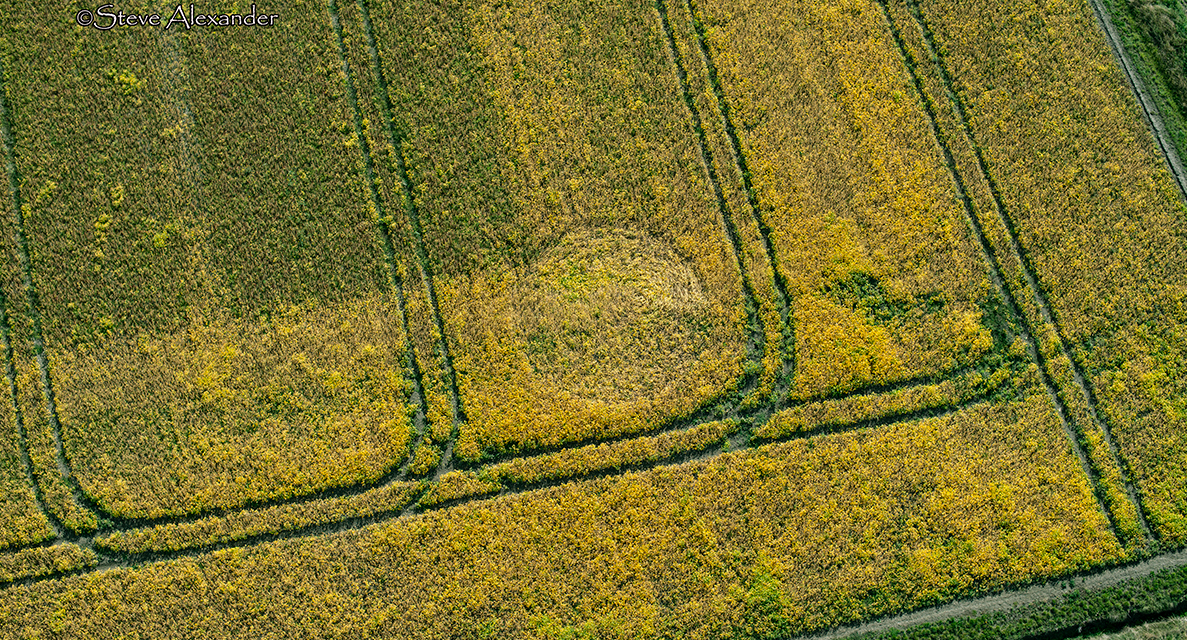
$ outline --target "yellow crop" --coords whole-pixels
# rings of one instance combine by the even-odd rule
[[[715,638],[773,628],[791,635],[932,603],[952,596],[1064,573],[1118,558],[1120,553],[1058,426],[1045,394],[1000,406],[980,404],[946,417],[727,454],[707,461],[579,483],[477,503],[332,536],[264,544],[165,563],[9,589],[0,603],[0,627],[11,637],[47,634],[58,619],[66,636],[188,634],[214,638],[247,635],[299,636],[314,627],[352,636],[447,637],[483,631],[495,637],[543,638],[550,630],[578,627],[609,637],[648,637],[678,630],[687,637]]]
[[[99,41],[80,29],[59,37],[49,35],[52,11],[22,6],[6,27],[21,35],[6,41],[5,91],[12,108],[16,169],[22,177],[20,216],[5,218],[5,236],[18,238],[3,283],[12,314],[19,408],[27,425],[30,453],[47,502],[67,527],[81,532],[96,527],[95,515],[78,510],[78,489],[110,514],[123,517],[156,517],[223,508],[375,480],[409,453],[411,388],[404,331],[377,229],[359,196],[358,150],[331,150],[338,134],[322,121],[350,115],[338,75],[304,72],[305,67],[331,69],[338,60],[328,22],[287,21],[268,31],[270,47],[259,49],[256,32],[206,32],[123,30]],[[40,380],[36,341],[44,341],[48,387]],[[42,39],[53,44],[35,51],[18,44]],[[76,123],[77,105],[83,105],[96,116]],[[274,88],[299,79],[292,90],[273,96]],[[301,8],[319,16],[320,4]]]
[[[152,551],[174,551],[187,548],[229,543],[267,534],[272,534],[336,522],[349,518],[365,518],[381,514],[394,515],[410,503],[423,489],[421,483],[394,483],[351,496],[280,505],[264,509],[242,511],[230,515],[210,517],[183,523],[174,523],[98,536],[94,542],[100,549],[134,553]]]
[[[0,13],[0,117],[7,212],[0,226],[0,334],[10,394],[0,419],[0,637],[163,637],[785,638],[1138,559],[1187,539],[1187,214],[1084,0],[550,0],[300,0],[269,30],[60,30],[61,10],[23,4]]]
[[[1180,435],[1187,421],[1181,398],[1185,393],[1187,299],[1187,213],[1132,97],[1086,2],[1049,3],[928,0],[918,3],[922,23],[912,19],[906,1],[893,2],[910,38],[919,38],[919,24],[926,25],[940,48],[953,90],[965,106],[971,138],[984,158],[998,201],[981,180],[973,181],[973,194],[988,237],[1006,259],[1003,267],[1031,321],[1041,331],[1040,344],[1095,457],[1102,457],[1105,479],[1117,473],[1101,424],[1112,432],[1125,474],[1130,474],[1157,537],[1176,544],[1187,538],[1187,497],[1181,477],[1184,451]],[[977,176],[971,148],[965,153],[967,173]],[[1011,234],[1017,241],[1023,260],[1011,255]],[[1095,401],[1100,421],[1088,414],[1087,400]],[[1073,365],[1083,373],[1084,391],[1074,379]],[[1123,491],[1116,476],[1106,494]],[[1134,530],[1136,516],[1130,509],[1125,527]],[[1026,278],[1033,277],[1040,290],[1035,295]],[[1047,315],[1058,324],[1058,334],[1047,321]]]
[[[687,128],[674,73],[665,56],[649,3],[635,0],[617,5],[510,3],[497,8],[378,2],[371,10],[376,39],[383,44],[383,69],[393,105],[400,156],[405,159],[424,249],[425,269],[437,294],[464,417],[453,454],[469,464],[493,455],[634,432],[682,416],[735,388],[745,356],[745,312],[738,267],[701,168],[695,137]],[[343,19],[347,29],[362,39],[358,23]]]
[[[875,3],[765,2],[730,0],[712,3],[692,2],[751,173],[756,196],[771,231],[774,253],[794,304],[796,367],[795,396],[806,397],[947,371],[981,357],[992,345],[978,306],[986,295],[985,268],[964,223],[947,169],[937,151],[924,113],[912,93],[909,77]]]

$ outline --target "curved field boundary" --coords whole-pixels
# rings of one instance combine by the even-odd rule
[[[911,14],[922,33],[924,41],[937,69],[964,136],[973,150],[979,170],[991,193],[996,216],[1008,232],[1008,245],[1005,249],[1019,261],[1027,287],[1040,314],[1040,321],[1054,328],[1060,353],[1070,362],[1075,385],[1087,405],[1091,419],[1101,430],[1115,466],[1121,474],[1127,496],[1134,506],[1146,545],[1155,543],[1139,495],[1128,471],[1128,466],[1115,441],[1108,425],[1098,413],[1095,395],[1081,367],[1067,346],[1068,342],[1051,309],[1048,298],[1020,241],[1016,223],[1005,204],[998,184],[992,173],[970,125],[966,105],[956,89],[942,50],[935,41],[933,32],[922,13],[917,0],[905,0]],[[1082,427],[1078,427],[1058,393],[1059,389],[1049,373],[1050,364],[1042,352],[1036,348],[1035,357],[1068,425],[1074,428],[1077,436],[1082,436]],[[1033,328],[1010,293],[1010,304],[1016,316],[1023,322],[1032,345],[1036,347]],[[896,34],[896,39],[906,60],[910,55],[899,36],[885,0],[879,0],[887,20]],[[974,228],[979,240],[986,248],[990,245],[979,222]],[[978,214],[966,197],[966,212],[975,219]],[[915,62],[910,62],[919,92],[923,95],[924,90],[916,75]],[[954,174],[957,170],[950,151],[945,151]],[[1001,280],[1001,266],[995,263],[995,279]],[[932,113],[937,138],[942,135]],[[1074,437],[1076,448],[1083,454],[1083,448]],[[1099,471],[1094,481],[1100,488]]]

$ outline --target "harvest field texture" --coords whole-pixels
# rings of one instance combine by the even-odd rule
[[[1106,0],[295,0],[280,8],[212,1],[191,24],[172,21],[176,6],[17,6],[0,12],[0,128],[6,184],[0,235],[0,332],[5,382],[0,417],[0,637],[790,638],[1034,584],[1176,561],[1187,542],[1187,216],[1178,159],[1183,83],[1174,61],[1187,31],[1179,6]]]

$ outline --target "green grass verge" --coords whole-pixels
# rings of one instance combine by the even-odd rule
[[[1187,611],[1187,566],[1165,570],[1096,590],[1076,589],[1058,598],[974,617],[963,617],[921,625],[908,629],[854,635],[851,640],[914,639],[984,639],[1075,638],[1102,632],[1118,631],[1128,626],[1147,622]]]
[[[1154,100],[1180,157],[1187,155],[1187,41],[1187,16],[1184,12],[1184,5],[1176,0],[1103,0],[1124,43],[1125,48]]]

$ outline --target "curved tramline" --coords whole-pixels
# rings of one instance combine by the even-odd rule
[[[971,244],[952,230],[954,197],[937,177],[941,167],[930,155],[920,116],[896,104],[883,120],[898,123],[909,144],[894,151],[895,133],[880,128],[852,103],[875,85],[864,86],[828,54],[830,37],[849,38],[872,26],[864,19],[851,27],[824,22],[819,34],[801,34],[783,51],[762,49],[739,56],[740,47],[777,47],[766,30],[752,42],[729,43],[706,27],[719,7],[686,4],[687,35],[713,101],[704,106],[721,125],[725,161],[731,162],[777,275],[777,288],[794,308],[796,381],[792,397],[804,398],[937,375],[978,358],[992,342],[976,323],[980,293],[973,277],[979,270]],[[743,64],[785,64],[787,71],[761,85],[739,79]],[[868,64],[886,77],[898,73],[883,52],[875,48],[853,55],[852,63]],[[799,72],[805,73],[793,104],[777,86]],[[815,137],[828,141],[821,151],[836,157],[806,163],[809,152],[822,144]],[[921,218],[915,208],[944,210],[938,223]],[[839,105],[827,102],[824,94],[853,96]],[[887,152],[892,161],[872,164],[870,155]],[[790,23],[821,21],[813,12]],[[896,271],[895,262],[907,260],[915,266]],[[913,181],[920,182],[912,199],[906,196]],[[955,265],[945,251],[960,257]],[[945,294],[927,287],[947,287]],[[914,248],[898,246],[915,240]]]
[[[87,571],[101,571],[206,554],[220,549],[248,547],[265,543],[360,529],[390,520],[414,518],[430,511],[444,510],[477,501],[539,491],[577,481],[587,481],[712,459],[724,452],[876,428],[946,416],[985,401],[983,396],[974,396],[912,410],[899,408],[853,422],[825,423],[814,429],[766,433],[753,440],[734,423],[703,423],[684,432],[672,431],[652,436],[504,461],[473,472],[444,474],[437,482],[406,483],[393,480],[374,487],[345,492],[325,492],[317,496],[226,513],[166,521],[119,525],[93,536],[59,535],[59,541],[80,545],[98,558],[85,568],[61,568],[32,575],[16,572],[0,581],[0,588],[23,585]]]

